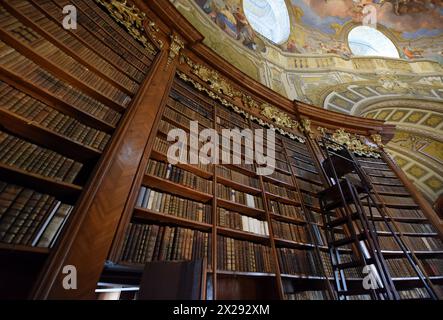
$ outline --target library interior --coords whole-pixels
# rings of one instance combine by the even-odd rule
[[[378,1],[374,0],[4,0],[0,5],[0,299],[62,300],[443,300],[443,2],[439,0]]]

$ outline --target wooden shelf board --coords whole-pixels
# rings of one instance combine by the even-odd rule
[[[141,220],[147,220],[155,222],[168,223],[176,224],[177,226],[186,227],[197,229],[203,231],[210,231],[213,225],[202,222],[194,221],[184,218],[157,212],[147,209],[139,208],[135,208],[133,218]]]
[[[256,242],[264,244],[268,244],[270,240],[269,236],[266,236],[253,233],[234,229],[223,227],[217,226],[217,234],[230,237],[248,241]]]
[[[30,254],[47,255],[50,253],[50,249],[48,248],[33,247],[29,246],[23,245],[10,244],[0,243],[0,251],[4,252],[5,253],[9,253]]]
[[[32,142],[39,145],[46,147],[66,156],[82,162],[101,157],[101,152],[88,146],[83,145],[77,142],[41,126],[39,124],[32,122],[7,110],[0,108],[0,125],[2,126],[12,133]]]
[[[281,181],[277,179],[270,176],[263,176],[263,179],[268,182],[285,187],[292,190],[297,190],[296,187],[291,184],[289,184],[283,181]]]
[[[195,174],[203,178],[208,179],[214,176],[213,175],[213,174],[197,167],[197,166],[192,165],[188,164],[179,163],[174,166],[176,166],[190,172]],[[158,161],[168,162],[167,156],[155,150],[152,150],[151,154],[151,158]]]
[[[65,101],[56,96],[45,88],[38,87],[19,75],[11,71],[0,66],[0,79],[6,82],[11,86],[15,87],[32,97],[53,108],[82,122],[84,124],[97,129],[108,133],[112,133],[116,129],[115,126],[100,119],[91,114],[65,102]]]
[[[217,201],[218,205],[226,209],[234,211],[245,214],[246,215],[254,217],[259,217],[263,218],[265,213],[265,211],[261,209],[252,208],[245,205],[244,205],[227,200],[221,198],[217,198]]]
[[[219,275],[228,276],[238,276],[257,277],[275,277],[275,273],[255,272],[234,271],[225,270],[218,270],[215,272]]]
[[[227,179],[219,175],[217,175],[217,182],[218,182],[226,186],[228,186],[240,191],[251,194],[256,195],[262,193],[261,189],[242,184],[232,180]]]
[[[272,200],[276,200],[278,202],[284,203],[290,205],[296,206],[300,206],[302,204],[298,201],[294,200],[278,195],[275,194],[268,191],[265,192],[265,193],[268,199]]]
[[[299,249],[313,249],[315,246],[313,244],[307,243],[302,243],[290,240],[279,238],[274,237],[274,238],[276,245],[282,246],[283,247],[287,247]]]
[[[297,224],[301,224],[305,225],[307,223],[306,221],[299,218],[294,218],[272,213],[270,213],[270,217],[276,220],[284,222],[292,223]]]

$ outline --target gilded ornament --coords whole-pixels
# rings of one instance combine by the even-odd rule
[[[137,7],[128,5],[126,0],[94,0],[99,4],[106,8],[110,15],[115,20],[125,28],[131,36],[132,36],[138,41],[153,55],[157,53],[156,49],[145,35],[144,21],[146,20],[146,14],[138,9]],[[154,31],[158,32],[158,28],[155,27],[155,23],[151,21],[148,22],[149,29],[152,33],[151,35],[153,39],[156,39]],[[158,45],[162,45],[161,40]]]
[[[168,59],[166,67],[168,67],[173,61],[180,52],[180,50],[184,49],[184,43],[183,41],[178,35],[174,34],[175,35],[170,35],[171,43],[170,45]]]

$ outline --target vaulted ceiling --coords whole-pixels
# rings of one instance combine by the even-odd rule
[[[170,0],[185,17],[205,36],[204,43],[239,69],[284,96],[308,102],[318,106],[339,112],[384,120],[397,126],[395,138],[386,146],[399,165],[432,203],[443,191],[443,15],[442,0],[231,0]],[[352,52],[387,53],[379,45],[383,39],[368,32],[350,39],[359,51],[352,51],[352,45],[348,41],[348,35],[355,28],[362,25],[363,20],[373,9],[377,19],[376,30],[392,44],[400,59],[356,57]],[[285,33],[285,9],[289,18],[289,34]]]

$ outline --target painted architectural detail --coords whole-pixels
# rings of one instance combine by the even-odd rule
[[[148,27],[153,39],[156,39],[155,32],[159,32],[153,21],[148,21],[145,13],[139,10],[137,7],[128,5],[126,0],[94,0],[99,4],[103,6],[107,10],[114,20],[115,20],[121,25],[152,54],[156,54],[157,50],[146,36],[145,34],[147,31],[144,26],[145,22],[147,22]],[[159,42],[159,46],[161,47],[163,43]]]

